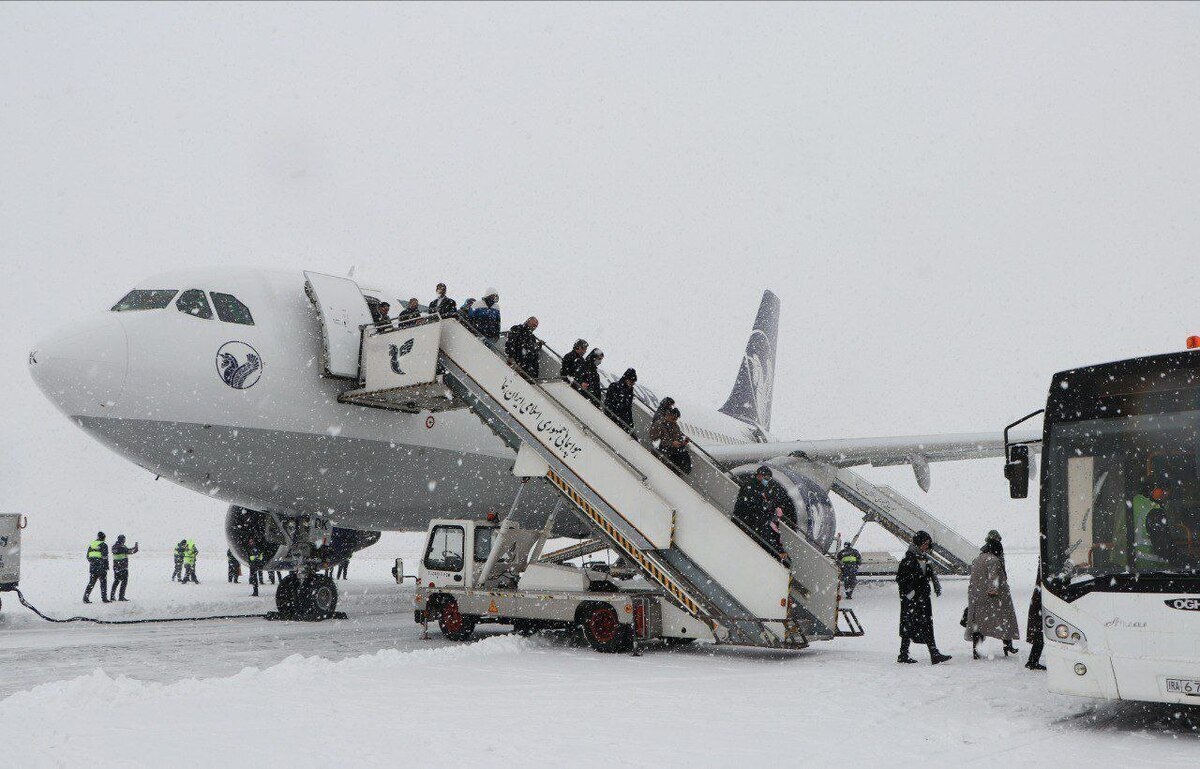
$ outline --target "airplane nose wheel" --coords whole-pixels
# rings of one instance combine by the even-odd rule
[[[314,621],[327,619],[333,617],[338,603],[338,589],[333,579],[323,574],[313,574],[302,585],[296,575],[290,574],[281,580],[276,593],[276,605],[281,618],[285,619]]]

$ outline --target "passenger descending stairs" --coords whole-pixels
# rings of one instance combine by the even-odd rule
[[[514,474],[544,477],[581,511],[600,539],[623,555],[680,607],[709,624],[718,642],[765,647],[803,647],[813,638],[827,639],[836,635],[837,567],[804,537],[785,529],[783,537],[791,568],[767,551],[730,516],[738,486],[711,458],[693,446],[693,474],[680,477],[649,448],[616,424],[598,406],[558,377],[558,357],[546,349],[541,366],[542,377],[535,382],[510,367],[502,356],[458,320],[429,318],[391,330],[364,329],[362,354],[364,387],[341,395],[342,402],[409,411],[434,411],[468,407],[518,452]],[[638,402],[634,430],[644,436],[650,409]],[[410,358],[417,365],[396,365]]]

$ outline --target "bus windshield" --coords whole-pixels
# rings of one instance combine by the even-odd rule
[[[1182,410],[1078,420],[1049,425],[1044,456],[1044,572],[1049,581],[1065,585],[1091,578],[1117,575],[1196,574],[1200,569],[1200,410]]]

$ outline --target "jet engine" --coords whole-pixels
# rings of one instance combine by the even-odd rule
[[[238,559],[248,564],[251,550],[250,541],[254,541],[255,554],[262,557],[264,564],[276,557],[284,557],[287,549],[286,538],[268,513],[231,505],[226,516],[225,528],[228,545]],[[329,540],[319,552],[321,559],[327,563],[335,563],[349,557],[353,553],[377,542],[382,534],[378,531],[361,531],[334,526]]]
[[[822,552],[828,552],[836,536],[837,525],[832,503],[827,489],[799,469],[783,462],[773,460],[765,463],[772,471],[772,477],[787,493],[796,507],[798,528],[800,533],[807,535]],[[751,479],[761,464],[752,464],[736,467],[730,472],[741,481]]]

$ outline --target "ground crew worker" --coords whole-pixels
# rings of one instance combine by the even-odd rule
[[[109,550],[105,540],[105,535],[102,531],[97,534],[96,539],[90,543],[86,555],[89,566],[89,580],[83,596],[83,603],[90,603],[90,593],[98,580],[100,586],[100,596],[103,602],[109,602],[107,590],[107,574],[109,567]]]
[[[259,586],[262,582],[262,557],[257,548],[255,540],[249,539],[247,549],[247,556],[249,563],[249,581],[252,586],[252,597],[259,597]]]
[[[241,572],[241,565],[230,549],[227,549],[227,582],[238,584]],[[251,574],[251,579],[254,577]]]
[[[174,570],[172,576],[172,581],[182,581],[182,572],[184,557],[187,545],[186,540],[181,539],[174,549]]]
[[[195,570],[198,553],[198,548],[193,540],[186,541],[186,548],[184,552],[183,561],[185,569],[185,573],[182,581],[185,585],[189,581],[199,585]]]
[[[1137,494],[1132,501],[1132,509],[1134,528],[1134,565],[1136,569],[1150,571],[1167,569],[1169,565],[1168,560],[1159,553],[1169,550],[1169,531],[1167,527],[1166,512],[1163,503],[1167,496],[1166,489],[1156,486],[1150,490],[1149,495]]]
[[[851,599],[856,586],[858,573],[862,558],[860,552],[848,542],[835,556],[840,569],[840,580],[846,591],[846,598]]]
[[[349,555],[347,557],[341,560],[338,564],[335,571],[335,579],[344,580],[348,579],[348,571]]]
[[[110,600],[127,601],[125,594],[128,581],[128,558],[129,554],[137,553],[139,549],[137,542],[131,549],[125,545],[125,535],[121,534],[117,539],[112,548],[112,562],[114,577]]]

